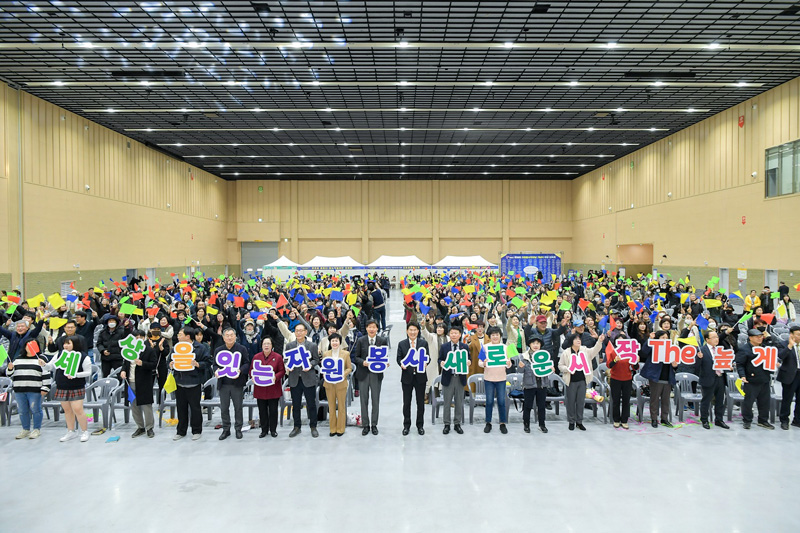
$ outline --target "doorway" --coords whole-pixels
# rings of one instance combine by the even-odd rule
[[[628,244],[617,246],[617,263],[620,267],[624,267],[626,277],[633,277],[637,274],[645,275],[653,271],[653,244]]]
[[[729,294],[729,268],[719,268],[719,286],[718,290],[720,291],[724,290],[726,294]]]
[[[250,276],[254,277],[260,274],[264,266],[278,259],[278,242],[241,242],[241,262],[242,276],[246,278]]]

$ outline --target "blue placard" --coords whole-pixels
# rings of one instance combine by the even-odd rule
[[[501,256],[500,267],[501,274],[506,274],[512,271],[516,274],[523,275],[529,279],[535,279],[540,270],[543,275],[543,281],[547,283],[552,281],[552,275],[561,276],[561,258],[555,254],[533,253],[521,253],[519,254],[506,254]]]

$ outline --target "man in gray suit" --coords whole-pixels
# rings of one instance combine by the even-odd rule
[[[374,436],[378,434],[377,422],[378,424],[380,395],[383,373],[374,371],[370,368],[369,353],[371,346],[379,347],[386,346],[387,362],[388,367],[388,344],[385,338],[378,336],[378,323],[373,319],[369,319],[366,324],[367,336],[359,338],[355,345],[351,358],[356,368],[355,376],[359,383],[362,425],[362,435],[367,436],[371,430]],[[368,405],[370,397],[372,393],[372,416],[370,420]]]
[[[317,345],[306,338],[307,331],[305,325],[301,323],[295,327],[294,333],[287,337],[288,343],[284,348],[284,357],[289,365],[293,362],[299,363],[302,359],[299,353],[294,351],[294,357],[286,357],[291,352],[299,348],[309,354],[305,366],[298,365],[291,369],[287,366],[288,382],[291,390],[292,408],[294,427],[289,436],[291,438],[301,434],[301,414],[302,400],[304,395],[307,403],[307,413],[312,437],[317,438],[319,434],[316,428],[317,422],[316,389],[318,378],[316,370],[321,362],[318,354]]]

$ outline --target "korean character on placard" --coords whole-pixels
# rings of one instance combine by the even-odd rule
[[[325,382],[333,384],[342,382],[344,379],[344,359],[337,357],[326,357],[321,360],[321,372],[323,375]]]
[[[216,363],[219,368],[216,373],[217,378],[226,377],[234,379],[238,378],[240,374],[241,354],[240,352],[231,352],[227,350],[221,350],[215,356]]]
[[[753,366],[762,366],[763,369],[769,372],[775,372],[777,369],[777,348],[771,346],[769,347],[760,346],[752,348],[756,356],[752,361]]]
[[[311,353],[306,349],[304,345],[300,345],[295,348],[284,352],[285,365],[287,370],[291,371],[296,368],[300,368],[305,371],[311,370]]]
[[[668,339],[649,339],[648,344],[652,349],[652,363],[667,363],[665,364],[679,363],[681,359],[681,351],[680,347],[674,344]]]
[[[532,355],[532,371],[536,377],[544,377],[554,373],[554,366],[549,352],[544,350],[539,350]]]
[[[54,363],[55,367],[62,369],[65,375],[74,378],[77,373],[81,355],[80,352],[74,351],[66,351],[65,349]]]
[[[410,348],[405,358],[401,361],[401,365],[408,367],[414,367],[417,372],[421,373],[425,372],[425,368],[429,359],[425,347],[419,348]]]
[[[139,358],[145,347],[144,341],[140,338],[137,338],[130,334],[118,343],[121,349],[121,354],[124,359],[132,362]]]
[[[582,351],[578,353],[574,353],[570,354],[570,358],[568,370],[570,374],[574,374],[577,371],[583,371],[586,376],[592,373],[591,365],[589,363],[586,353]]]
[[[712,370],[719,372],[732,371],[732,365],[735,355],[735,350],[718,347],[714,355]]]
[[[385,372],[389,365],[388,350],[388,346],[370,346],[368,356],[366,359],[370,371],[376,373],[381,373]]]
[[[639,361],[639,356],[638,354],[641,347],[640,343],[635,339],[620,339],[617,341],[616,352],[621,360],[627,361],[631,365],[636,365]]]
[[[275,385],[275,373],[273,367],[269,365],[263,364],[258,360],[253,360],[251,372],[254,385],[264,387]]]
[[[174,370],[179,371],[190,371],[194,369],[194,364],[196,355],[193,351],[193,345],[189,342],[183,341],[175,344],[173,348],[174,352],[172,356],[173,366]]]
[[[457,375],[464,375],[468,374],[469,354],[465,348],[448,352],[447,357],[442,368],[445,370],[451,370]]]
[[[507,362],[506,348],[505,345],[499,344],[490,344],[484,346],[486,354],[486,361],[485,365],[488,367],[502,366],[506,366]]]

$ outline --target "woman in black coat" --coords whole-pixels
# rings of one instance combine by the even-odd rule
[[[131,412],[138,429],[131,435],[135,438],[147,433],[148,437],[154,437],[154,419],[152,407],[153,401],[153,387],[156,369],[160,360],[165,360],[169,354],[168,342],[161,336],[160,328],[156,327],[149,331],[149,338],[144,341],[144,349],[135,361],[127,361],[120,376],[133,390],[135,398],[131,405]],[[136,342],[143,340],[144,332],[136,331]]]

